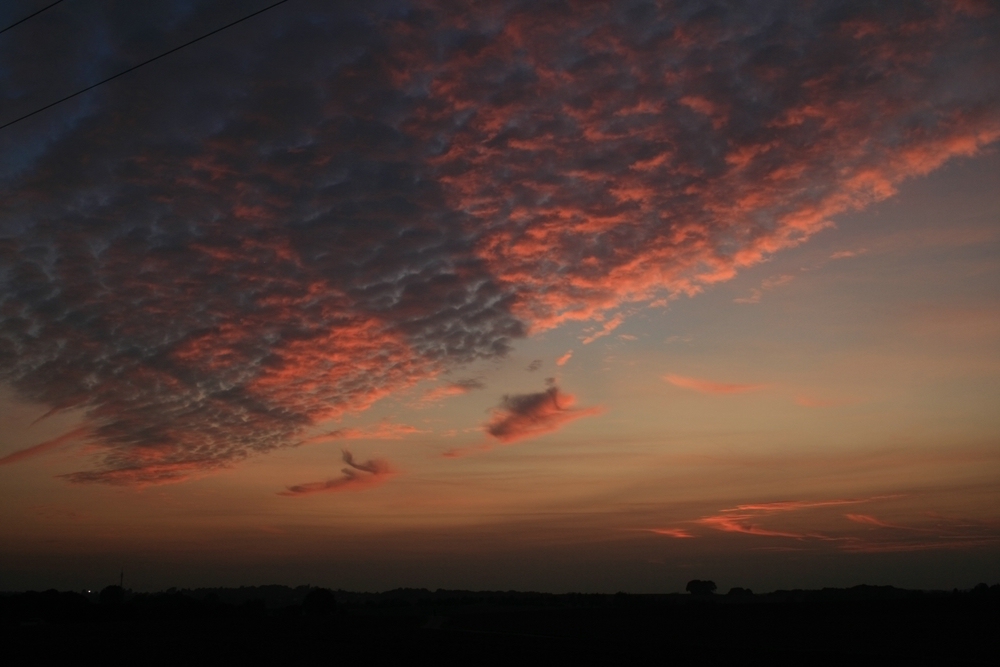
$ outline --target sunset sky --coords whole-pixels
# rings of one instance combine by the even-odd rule
[[[102,587],[124,573],[131,589],[280,583],[375,591],[401,587],[671,593],[694,577],[757,590],[874,584],[947,589],[1000,579],[1000,8],[990,1],[864,2],[515,2],[292,0],[0,131],[0,590]],[[0,125],[220,27],[275,1],[68,0],[0,34]],[[19,0],[0,5],[0,30],[50,3]]]

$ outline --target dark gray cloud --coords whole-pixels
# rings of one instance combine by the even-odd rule
[[[97,466],[70,479],[124,483],[168,481],[301,440],[307,427],[473,359],[503,355],[519,336],[572,319],[600,317],[623,302],[696,291],[820,230],[832,215],[890,196],[901,179],[929,172],[955,155],[968,155],[1000,136],[998,17],[988,4],[921,2],[884,6],[867,3],[556,3],[324,3],[303,1],[288,4],[0,133],[0,376],[28,400],[86,412],[91,439],[105,448]],[[65,3],[0,37],[0,107],[12,117],[247,12],[246,3],[120,3]]]
[[[546,382],[551,385],[547,390],[536,393],[508,395],[504,396],[499,407],[493,411],[492,419],[484,426],[487,433],[503,443],[508,443],[533,437],[557,430],[568,423],[582,417],[600,414],[600,408],[574,408],[575,396],[562,392],[554,383]]]
[[[355,462],[353,455],[349,450],[343,450],[342,459],[348,466],[341,470],[342,476],[324,481],[290,486],[284,491],[278,494],[285,496],[297,496],[353,490],[360,490],[381,484],[393,474],[389,463],[381,459],[372,459],[361,463]]]

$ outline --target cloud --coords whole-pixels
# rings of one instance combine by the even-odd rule
[[[600,338],[607,336],[624,322],[624,315],[618,313],[611,319],[605,322],[599,330],[589,336],[585,337],[581,342],[585,345],[589,344]]]
[[[830,260],[835,260],[851,258],[864,254],[868,252],[866,248],[860,248],[856,250],[850,250],[836,251],[830,255]]]
[[[762,282],[760,288],[751,288],[749,297],[742,297],[733,299],[734,303],[751,304],[760,302],[764,292],[786,284],[790,282],[794,279],[794,275],[785,274],[767,277]]]
[[[795,397],[794,401],[798,406],[813,408],[833,407],[845,405],[851,401],[828,399],[821,399],[803,395]]]
[[[482,380],[471,378],[449,383],[433,388],[426,392],[420,400],[423,403],[434,403],[449,397],[463,395],[471,391],[484,389],[486,385]]]
[[[528,372],[532,372],[536,371],[541,368],[543,364],[543,360],[539,359],[535,359],[530,362],[526,369]]]
[[[644,531],[653,533],[659,535],[667,536],[682,539],[691,538],[695,537],[690,532],[684,529],[676,528],[653,528],[649,529],[643,529]]]
[[[778,513],[795,512],[811,509],[868,503],[889,498],[889,495],[869,498],[855,499],[834,499],[814,501],[781,501],[762,503],[741,504],[734,507],[720,510],[718,514],[697,519],[697,523],[725,532],[735,532],[760,536],[802,539],[810,538],[828,539],[824,536],[815,534],[773,529],[762,527],[758,521],[762,517]]]
[[[564,366],[571,358],[573,354],[573,350],[569,350],[563,355],[559,357],[556,361],[556,366]]]
[[[486,433],[506,444],[557,430],[566,424],[582,417],[599,414],[602,410],[596,407],[584,408],[573,408],[576,399],[571,395],[563,393],[555,385],[539,393],[508,395],[502,399],[500,407],[494,410],[493,417],[485,426]]]
[[[857,514],[845,514],[844,516],[848,519],[855,522],[881,527],[896,527],[883,522],[869,515]]]
[[[59,436],[27,448],[7,454],[0,459],[0,465],[6,465],[18,462],[44,453],[60,447],[64,445],[87,437],[90,431],[90,427],[84,426],[72,430]]]
[[[99,448],[92,468],[66,478],[76,482],[149,483],[176,481],[300,442],[315,426],[475,360],[502,357],[520,337],[570,321],[599,321],[602,336],[628,304],[691,296],[808,239],[837,216],[890,197],[904,180],[926,174],[957,157],[974,155],[1000,136],[1000,20],[996,11],[978,17],[945,3],[771,2],[766,8],[702,3],[504,3],[486,11],[474,3],[330,3],[302,0],[234,28],[108,85],[0,133],[0,378],[25,400],[84,412]],[[219,2],[78,6],[69,3],[19,26],[0,41],[1,107],[9,119],[182,41],[182,37],[233,19]]]
[[[754,535],[777,537],[802,538],[803,534],[784,531],[779,531],[767,529],[749,521],[748,517],[740,515],[719,515],[697,519],[698,523],[726,532],[736,532]]]
[[[342,476],[319,482],[314,482],[291,486],[277,495],[296,496],[345,491],[358,491],[374,487],[383,483],[392,476],[393,471],[387,461],[380,459],[373,459],[360,463],[356,463],[350,451],[344,450],[342,455],[343,461],[349,466],[342,469]]]
[[[1000,543],[996,523],[937,516],[934,526],[905,526],[885,522],[869,514],[849,513],[842,515],[851,522],[871,527],[895,529],[890,531],[865,532],[860,534],[846,534],[841,530],[791,530],[763,524],[773,522],[780,515],[792,513],[807,513],[828,508],[866,504],[900,498],[900,495],[883,495],[864,498],[833,499],[816,501],[800,500],[742,504],[721,510],[715,514],[695,519],[695,523],[721,531],[768,537],[797,539],[804,547],[830,545],[841,551],[861,553],[873,553],[965,549]],[[815,525],[817,520],[814,514],[810,520]]]
[[[725,394],[740,393],[757,390],[767,386],[762,384],[746,384],[722,383],[701,379],[682,376],[674,374],[666,374],[663,379],[673,385],[681,388],[690,389],[704,393],[715,394]]]
[[[363,439],[398,440],[408,435],[428,432],[410,425],[393,423],[383,420],[373,427],[363,428],[348,428],[338,429],[307,438],[307,442],[317,442],[341,439]]]

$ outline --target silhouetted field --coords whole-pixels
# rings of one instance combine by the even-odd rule
[[[727,595],[699,594],[647,595],[546,594],[402,589],[378,594],[276,586],[171,591],[136,595],[112,585],[97,596],[55,591],[0,594],[0,635],[9,664],[45,664],[55,659],[155,665],[310,661],[408,664],[424,660],[443,665],[539,664],[570,660],[586,663],[737,664],[751,660],[776,665],[908,664],[913,665],[996,664],[1000,651],[1000,585],[981,585],[970,591],[926,592],[868,586],[840,589],[778,591],[760,595],[736,588]]]

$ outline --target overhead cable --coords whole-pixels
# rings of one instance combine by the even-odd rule
[[[39,113],[71,99],[162,58],[213,35],[283,4],[289,0],[279,0],[279,1],[202,35],[183,44],[133,66],[57,100],[1,125],[0,130],[4,129]]]

